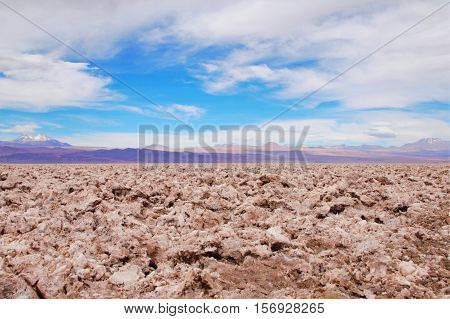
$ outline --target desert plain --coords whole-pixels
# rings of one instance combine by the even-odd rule
[[[449,294],[450,263],[448,258],[449,212],[449,164],[418,165],[395,164],[309,164],[306,169],[301,165],[175,165],[149,165],[139,168],[135,165],[0,165],[0,298],[447,298]]]

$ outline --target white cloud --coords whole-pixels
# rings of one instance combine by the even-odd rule
[[[167,3],[160,1],[137,0],[131,2],[108,0],[93,1],[85,0],[74,1],[68,0],[57,1],[49,0],[44,0],[37,2],[32,2],[25,0],[3,0],[10,6],[55,36],[88,56],[92,58],[108,58],[119,52],[124,45],[121,41],[138,33],[142,30],[148,29],[165,18],[169,13],[173,14],[189,5],[189,1],[178,1],[174,3]],[[0,52],[23,52],[36,51],[53,52],[61,56],[73,53],[43,32],[5,7],[1,4],[0,17],[1,24],[0,33]]]
[[[366,131],[367,134],[374,137],[383,138],[392,138],[396,137],[396,133],[394,131],[392,127],[392,124],[389,122],[379,121],[381,122],[373,122],[371,127],[369,127]]]
[[[354,145],[361,144],[400,145],[418,140],[425,137],[437,137],[446,139],[450,139],[450,124],[444,119],[440,118],[438,113],[434,116],[394,110],[376,110],[372,111],[361,111],[357,112],[351,111],[339,114],[339,118],[317,118],[293,120],[281,121],[275,121],[270,125],[278,125],[286,129],[292,126],[300,128],[310,125],[310,129],[305,142],[306,145],[333,145],[345,143]],[[301,134],[299,130],[296,134]]]
[[[195,20],[181,20],[173,25],[173,36],[177,36],[182,41],[198,41],[205,45],[233,43],[237,47],[223,58],[212,59],[202,64],[196,76],[203,81],[207,91],[213,93],[228,92],[243,83],[261,82],[267,88],[275,89],[275,96],[284,99],[296,99],[314,90],[413,24],[440,5],[441,1],[353,2],[328,2],[325,6],[320,0],[313,3],[274,1],[252,1],[231,4],[213,12],[201,12]],[[444,27],[449,7],[442,10],[368,59],[322,90],[311,99],[313,104],[331,100],[340,100],[343,106],[348,108],[405,107],[425,101],[450,102],[448,87],[450,68],[450,39],[448,29]],[[308,65],[310,59],[316,62]]]
[[[173,104],[167,109],[171,112],[180,112],[186,116],[189,117],[198,117],[204,114],[205,110],[202,108],[196,106],[190,105],[177,104]]]
[[[174,117],[179,118],[183,120],[189,120],[193,118],[197,118],[201,116],[205,113],[205,109],[197,106],[190,105],[176,104],[172,104],[172,105],[165,107],[159,106],[155,108],[165,113],[169,113],[173,115]]]
[[[90,68],[86,63],[66,62],[81,59],[77,55],[12,11],[0,4],[0,100],[0,108],[18,109],[28,111],[44,111],[55,108],[69,106],[82,107],[100,104],[106,100],[115,99],[119,96],[107,89],[111,79],[103,75],[101,71]],[[12,1],[4,0],[9,6],[91,59],[109,59],[135,40],[144,47],[158,45],[164,37],[164,33],[171,34],[165,28],[166,22],[187,12],[193,12],[199,8],[206,9],[214,6],[208,1],[199,1],[193,6],[191,1],[170,2],[139,0],[131,2],[125,2],[105,0],[92,2],[87,0],[75,1],[61,1],[43,0],[38,3],[21,0]],[[154,34],[153,39],[145,36],[147,31]],[[191,111],[185,112],[189,116],[198,116]],[[156,35],[160,28],[162,36]],[[129,108],[130,111],[137,111],[137,108]],[[145,110],[146,116],[151,113]]]
[[[183,129],[176,134],[174,130],[167,132],[159,131],[156,135],[153,129],[148,129],[145,138],[145,145],[158,144],[176,148],[226,144],[251,145],[260,145],[270,142],[274,142],[286,145],[298,145],[304,127],[309,126],[309,131],[304,142],[306,146],[325,145],[329,146],[343,144],[353,145],[372,144],[390,146],[414,142],[425,137],[435,137],[450,139],[450,125],[436,114],[436,117],[420,115],[408,112],[395,110],[375,110],[373,111],[349,111],[340,114],[339,118],[318,118],[296,119],[274,122],[267,126],[260,132],[253,127],[237,127],[233,129],[228,129],[218,126],[212,131],[210,127],[202,132],[201,127],[193,132]],[[115,132],[111,133],[97,132],[88,133],[59,138],[74,145],[89,146],[101,146],[121,148],[139,146],[139,132]]]
[[[107,100],[118,98],[118,95],[107,89],[110,79],[85,63],[67,62],[81,59],[77,55],[12,11],[0,4],[0,73],[0,108],[18,109],[24,111],[45,111],[53,108],[70,106],[77,107],[94,106]],[[85,0],[77,1],[61,1],[43,0],[38,3],[21,0],[10,1],[6,0],[4,2],[52,34],[88,57],[95,59],[109,59],[122,49],[122,40],[131,38],[141,30],[149,27],[164,17],[169,10],[173,12],[175,5],[167,6],[158,1],[133,1],[132,3],[106,0],[93,2]],[[184,5],[177,2],[178,8],[182,9]]]
[[[5,133],[14,133],[27,134],[31,134],[35,132],[40,126],[36,124],[32,123],[28,123],[30,124],[18,124],[11,127],[5,128],[0,127],[0,132]]]
[[[259,83],[282,99],[298,98],[318,87],[353,63],[390,39],[443,3],[438,0],[426,1],[324,0],[308,1],[284,0],[154,1],[53,1],[49,0],[36,2],[19,0],[5,2],[84,54],[93,58],[111,58],[131,40],[150,48],[166,42],[191,54],[204,48],[214,47],[225,52],[216,56],[202,56],[195,76],[202,80],[207,91],[213,93],[227,92],[245,83]],[[450,71],[450,37],[445,27],[449,6],[412,30],[320,92],[306,103],[313,105],[327,100],[340,100],[343,107],[358,109],[381,107],[405,107],[425,101],[449,102],[448,84]],[[0,9],[0,53],[7,78],[0,77],[0,105],[27,110],[42,110],[65,105],[80,106],[100,102],[113,97],[113,93],[107,90],[108,80],[91,71],[84,63],[63,62],[74,57],[72,53],[47,35],[5,8]],[[23,62],[24,57],[35,57],[43,66]]]
[[[67,106],[85,107],[108,100],[116,99],[120,97],[106,88],[111,79],[92,75],[93,69],[89,68],[87,64],[67,62],[41,55],[33,55],[22,55],[14,57],[0,57],[0,71],[4,74],[0,79],[0,108],[12,108],[27,111],[46,111],[53,108]]]

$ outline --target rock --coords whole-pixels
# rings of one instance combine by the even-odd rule
[[[375,178],[378,182],[380,182],[381,185],[392,185],[393,183],[390,179],[385,176],[379,176]]]
[[[11,190],[15,188],[19,183],[18,179],[15,177],[9,177],[4,181],[0,182],[0,190]]]
[[[128,265],[130,266],[125,266],[111,275],[109,279],[110,282],[114,284],[121,285],[129,286],[136,283],[141,277],[143,275],[141,271],[140,267],[139,267],[135,265]]]
[[[88,261],[84,254],[80,252],[74,259],[73,264],[74,268],[77,270],[81,270],[87,267],[88,265]]]
[[[396,279],[397,283],[402,286],[406,286],[409,287],[411,286],[411,282],[404,277],[402,276],[397,276]]]
[[[161,214],[162,213],[167,209],[163,206],[157,206],[153,207],[153,212],[157,214]]]
[[[91,194],[79,205],[79,209],[82,211],[94,211],[97,206],[97,205],[101,203],[102,199],[101,199],[96,196],[92,194]]]
[[[416,271],[416,267],[414,263],[412,261],[404,262],[406,261],[401,261],[399,264],[399,269],[401,273],[403,276],[407,276],[412,274]]]
[[[277,243],[288,244],[291,242],[286,233],[282,230],[280,226],[276,226],[268,229],[266,232],[267,237],[273,242]]]
[[[371,239],[366,239],[361,242],[356,246],[355,253],[357,256],[367,254],[373,253],[375,251],[379,248],[379,243],[377,240]]]
[[[360,200],[363,205],[369,207],[375,206],[376,202],[368,196],[366,195],[362,195],[361,197],[360,195]]]
[[[201,177],[200,180],[201,180],[203,184],[204,183],[210,186],[214,184],[215,179],[214,175],[210,174],[208,174],[206,175]]]
[[[379,261],[375,262],[370,266],[370,273],[376,278],[384,278],[387,274],[387,267],[386,263]]]
[[[0,271],[0,299],[38,299],[39,297],[30,285],[27,284],[25,280],[17,276]]]
[[[336,204],[332,206],[331,206],[329,210],[330,213],[333,214],[338,214],[342,213],[345,209],[345,205],[343,204]]]
[[[407,211],[409,207],[408,206],[403,204],[400,204],[394,208],[393,211],[396,213],[402,212],[406,212]]]
[[[116,198],[122,198],[126,196],[130,192],[130,188],[117,184],[116,184],[111,187],[111,191]]]
[[[219,188],[219,195],[223,198],[229,200],[233,200],[237,198],[238,194],[238,193],[234,187],[230,185],[221,185]]]
[[[278,181],[279,179],[280,178],[276,175],[272,174],[267,174],[259,177],[259,179],[263,184],[263,185],[268,183]]]

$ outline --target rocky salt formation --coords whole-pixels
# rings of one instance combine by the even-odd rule
[[[355,165],[310,165],[307,172],[300,166],[235,166],[153,165],[139,171],[132,165],[70,165],[0,166],[0,298],[341,298],[448,298],[450,272],[448,259],[449,211],[449,165]]]

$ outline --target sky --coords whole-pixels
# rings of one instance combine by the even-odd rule
[[[228,142],[225,126],[238,126],[232,142],[241,143],[242,126],[270,123],[283,128],[296,127],[299,133],[304,126],[310,126],[305,145],[369,144],[400,145],[426,137],[450,139],[450,6],[443,1],[397,1],[345,0],[285,1],[281,0],[175,1],[50,1],[0,0],[0,140],[11,140],[22,134],[44,133],[65,142],[82,146],[133,147],[138,146],[138,129],[140,125],[153,125],[159,128],[170,127],[171,133],[178,124],[189,124],[196,133],[206,125],[217,127],[220,133],[217,142]],[[332,81],[328,82],[347,69],[346,73]],[[311,91],[316,93],[303,100]],[[414,25],[409,31],[397,36]]]

